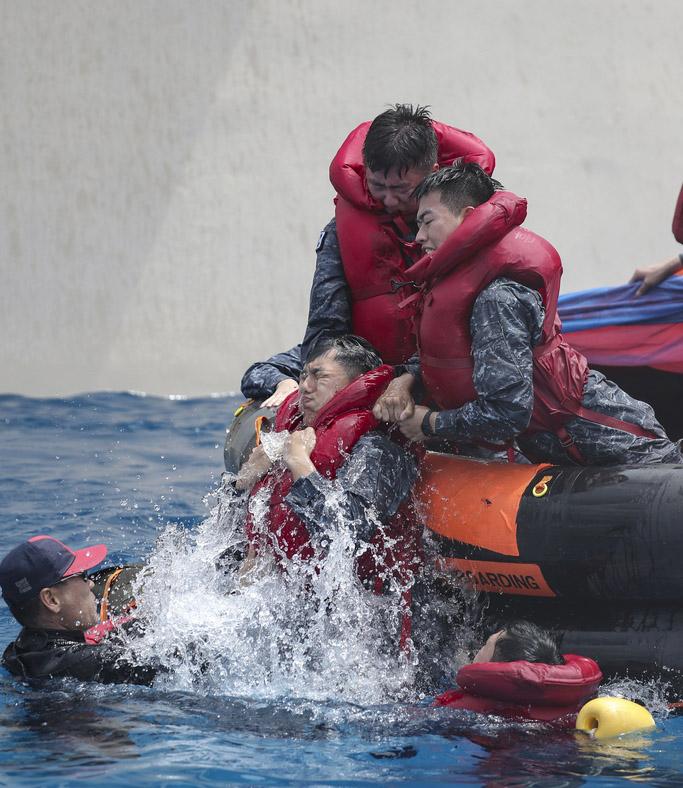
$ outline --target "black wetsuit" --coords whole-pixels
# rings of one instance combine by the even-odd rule
[[[118,632],[113,633],[96,645],[86,643],[83,631],[52,630],[23,628],[15,641],[7,645],[1,663],[12,673],[23,678],[38,678],[71,677],[85,681],[97,681],[107,683],[151,684],[160,667],[149,664],[135,664],[130,658]],[[120,630],[125,631],[130,625],[123,625]]]

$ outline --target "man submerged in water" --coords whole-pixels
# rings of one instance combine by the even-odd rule
[[[518,621],[510,623],[490,636],[474,657],[473,661],[459,670],[455,680],[460,688],[447,691],[435,698],[434,705],[518,719],[527,719],[571,725],[582,705],[597,693],[602,674],[596,662],[589,658],[569,654],[561,655],[555,639],[551,633],[528,621]]]
[[[120,636],[134,625],[132,621],[120,622],[120,627],[110,620],[100,624],[93,582],[87,577],[87,571],[99,565],[108,553],[104,544],[73,550],[53,537],[42,535],[33,537],[11,550],[0,563],[0,582],[3,597],[14,617],[23,627],[16,640],[7,645],[1,662],[12,674],[25,678],[73,677],[79,680],[150,685],[158,671],[158,666],[133,663]]]

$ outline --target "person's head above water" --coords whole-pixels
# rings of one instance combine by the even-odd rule
[[[42,535],[33,537],[11,550],[0,563],[0,583],[3,597],[16,620],[25,627],[44,629],[73,630],[84,630],[98,623],[97,601],[92,591],[93,584],[84,573],[101,563],[108,552],[104,544],[73,550],[53,537]]]
[[[564,664],[556,642],[548,631],[530,622],[524,621],[517,621],[509,624],[503,629],[491,635],[473,659],[473,663],[490,662],[500,662],[525,661],[555,665]]]
[[[428,174],[437,169],[438,142],[427,107],[397,104],[376,117],[369,128],[363,147],[363,160],[365,165],[367,187],[373,198],[382,204],[386,212],[393,214],[403,214],[413,220],[417,205],[412,192]]]
[[[483,171],[477,164],[459,162],[452,166],[440,169],[427,177],[415,188],[414,197],[418,201],[417,215],[418,231],[416,240],[427,254],[435,251],[462,222],[474,208],[490,199],[494,191],[501,188],[501,184]]]
[[[306,426],[310,426],[316,415],[333,397],[339,391],[361,375],[380,365],[381,360],[375,349],[364,339],[351,334],[337,337],[323,337],[312,347],[305,361],[299,384],[300,404]]]

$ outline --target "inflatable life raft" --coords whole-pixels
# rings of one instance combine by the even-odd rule
[[[512,618],[526,618],[561,634],[563,650],[591,656],[606,673],[641,673],[666,668],[683,675],[683,573],[679,564],[683,555],[683,466],[576,467],[490,463],[427,452],[417,493],[423,505],[427,527],[435,534],[442,568],[452,571],[463,584],[483,593],[488,614],[502,624]]]
[[[517,618],[529,619],[560,634],[562,650],[593,657],[606,675],[628,672],[635,675],[665,668],[683,677],[683,465],[591,467],[493,463],[427,451],[416,493],[436,544],[441,569],[453,573],[462,585],[481,593],[481,606],[496,625]],[[226,467],[233,473],[255,443],[254,416],[267,416],[254,402],[238,413],[228,432],[225,451]]]

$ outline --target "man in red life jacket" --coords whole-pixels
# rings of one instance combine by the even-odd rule
[[[588,368],[586,359],[564,341],[556,309],[562,268],[558,254],[548,242],[520,226],[526,215],[526,201],[506,191],[475,164],[459,164],[431,174],[417,189],[419,232],[417,238],[427,255],[405,273],[421,290],[411,297],[418,309],[417,332],[420,365],[411,365],[410,372],[396,379],[374,408],[378,418],[399,421],[404,435],[420,442],[428,436],[502,446],[515,442],[531,461],[607,465],[623,464],[682,463],[680,448],[669,440],[649,405],[632,398],[601,374]],[[438,409],[414,407],[408,391],[418,375]]]
[[[86,572],[101,563],[107,552],[104,544],[73,550],[51,536],[35,536],[10,551],[0,564],[0,582],[3,597],[14,617],[23,627],[18,637],[4,651],[2,664],[12,673],[23,678],[73,677],[80,680],[119,683],[150,684],[158,671],[158,666],[133,663],[118,635],[131,628],[133,622],[122,623],[119,627],[111,620],[100,624],[92,580],[88,579]]]
[[[379,356],[365,340],[352,336],[322,338],[312,351],[303,369],[298,392],[289,396],[279,409],[274,430],[287,433],[281,458],[269,457],[263,445],[255,448],[234,482],[236,491],[250,490],[252,498],[265,491],[269,501],[265,522],[256,522],[250,514],[247,529],[253,558],[254,552],[271,551],[283,567],[291,559],[311,560],[320,536],[331,536],[341,519],[361,549],[358,564],[359,576],[376,590],[388,579],[387,571],[400,574],[406,584],[415,567],[420,528],[404,511],[418,470],[415,455],[390,439],[370,412],[375,401],[395,374],[392,366],[382,365]],[[335,507],[329,506],[334,495]]]
[[[432,120],[426,107],[397,103],[371,121],[363,122],[349,134],[330,164],[330,179],[335,191],[335,216],[321,232],[316,249],[316,267],[311,288],[308,321],[300,357],[305,359],[321,336],[361,335],[376,348],[385,363],[400,364],[409,358],[415,349],[412,331],[412,316],[407,309],[398,309],[404,295],[396,284],[404,279],[405,269],[420,257],[419,247],[415,242],[417,204],[412,195],[417,185],[430,173],[459,159],[478,163],[489,174],[495,167],[494,153],[473,134]],[[289,366],[295,348],[247,371],[242,387],[245,396],[258,398],[275,397],[268,403],[275,407],[297,387]]]
[[[364,337],[376,348],[385,363],[400,364],[410,357],[414,348],[410,312],[399,308],[402,296],[395,283],[403,280],[406,268],[421,255],[415,242],[417,205],[413,195],[415,189],[428,174],[457,160],[477,162],[488,174],[493,171],[495,159],[488,147],[471,134],[432,120],[426,107],[397,104],[370,121],[363,123],[350,133],[330,165],[330,179],[336,191],[334,220],[327,225],[319,241],[318,258],[311,291],[309,318],[302,351],[304,358],[319,336],[353,333]]]
[[[472,663],[461,668],[455,679],[460,689],[447,691],[436,698],[433,705],[444,706],[514,718],[552,722],[561,721],[568,726],[572,725],[580,708],[597,693],[602,674],[597,664],[591,659],[574,655],[561,656],[554,638],[548,632],[529,622],[521,621],[512,623],[490,636],[475,657]]]

